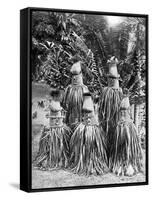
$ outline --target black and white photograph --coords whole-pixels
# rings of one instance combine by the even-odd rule
[[[74,187],[87,187],[91,186],[98,187],[105,187],[109,185],[146,184],[147,180],[147,150],[148,146],[147,137],[147,80],[147,15],[125,14],[80,11],[41,9],[33,9],[30,16],[31,24],[30,70],[31,84],[31,163],[31,189],[44,189]]]

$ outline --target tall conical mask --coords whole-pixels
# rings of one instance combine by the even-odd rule
[[[79,61],[75,63],[72,65],[70,72],[71,70],[72,76],[72,84],[75,85],[83,84],[83,82],[81,70],[81,62]]]
[[[92,98],[90,93],[86,93],[84,94],[83,107],[83,111],[88,112],[94,112],[94,107]]]
[[[118,60],[114,55],[113,57],[112,57],[107,61],[109,69],[108,76],[107,74],[108,80],[108,84],[110,87],[119,88],[119,82],[120,74],[119,76],[117,68]]]
[[[71,68],[70,72],[74,75],[77,75],[81,73],[81,62],[79,61],[75,63],[74,63]]]
[[[64,116],[62,114],[62,110],[63,110],[61,106],[59,101],[56,101],[52,100],[49,107],[50,109],[50,116],[47,118],[50,118],[50,126],[61,126],[63,124],[63,120]]]
[[[130,106],[129,97],[128,96],[125,96],[122,100],[120,104],[120,109],[126,109],[126,110],[131,107]]]

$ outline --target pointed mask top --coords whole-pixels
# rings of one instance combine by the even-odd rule
[[[122,100],[120,104],[120,109],[126,110],[130,108],[130,106],[129,97],[127,96],[125,96]]]
[[[71,70],[70,70],[73,75],[77,75],[81,73],[81,62],[79,61],[75,63],[74,63],[71,68]]]
[[[117,65],[119,63],[117,58],[114,56],[113,56],[106,62],[108,63],[109,71],[108,75],[106,75],[110,78],[116,78],[116,79],[120,78],[120,75],[118,74]]]

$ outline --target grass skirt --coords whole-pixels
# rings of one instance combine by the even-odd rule
[[[80,123],[75,130],[71,138],[70,143],[71,153],[72,151],[70,162],[71,160],[71,168],[75,173],[87,175],[94,174],[102,174],[108,171],[107,166],[106,164],[107,160],[105,149],[104,138],[102,137],[103,131],[96,125],[85,125],[84,123]]]
[[[129,121],[120,121],[117,126],[114,135],[114,139],[113,143],[111,143],[110,163],[110,167],[112,171],[118,175],[129,175],[129,171],[127,170],[131,170],[132,171],[130,175],[136,174],[137,172],[142,171],[142,151],[137,134],[137,130],[135,126],[131,120]]]
[[[99,112],[98,114],[99,122],[102,127],[104,131],[105,135],[104,134],[106,144],[108,161],[109,163],[109,156],[110,152],[109,152],[112,141],[113,143],[114,137],[114,132],[119,119],[119,108],[122,96],[122,94],[121,90],[112,88],[113,87],[105,87],[102,92],[99,103]]]
[[[104,125],[106,129],[105,131],[108,131],[108,123],[106,123],[110,121],[114,124],[112,125],[116,125],[119,119],[119,107],[122,95],[122,94],[121,90],[112,88],[113,87],[105,87],[100,97],[99,106],[99,122],[104,122]]]
[[[42,132],[42,135],[40,139],[39,146],[39,151],[34,162],[34,165],[38,167],[46,169],[53,168],[67,167],[68,163],[69,155],[69,140],[71,132],[69,128],[68,128],[65,124],[60,127],[56,127],[44,128]]]
[[[71,128],[75,127],[75,126],[77,123],[82,121],[82,114],[83,98],[83,94],[86,89],[87,92],[87,86],[83,85],[69,85],[66,90],[65,93],[63,101],[63,108],[67,111],[66,116],[66,124],[68,124]]]

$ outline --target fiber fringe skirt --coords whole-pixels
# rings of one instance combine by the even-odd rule
[[[122,96],[122,91],[119,89],[115,89],[111,87],[105,87],[102,92],[99,103],[99,112],[98,114],[99,122],[102,127],[104,131],[105,135],[104,134],[107,149],[107,153],[108,161],[109,163],[109,157],[111,144],[113,143],[114,137],[114,132],[117,124],[119,120],[119,108]]]
[[[74,129],[77,124],[77,123],[82,121],[82,111],[83,99],[83,95],[84,91],[88,91],[87,86],[83,85],[69,85],[66,90],[65,93],[63,101],[63,108],[67,111],[66,115],[66,119],[65,121],[67,125]]]
[[[100,97],[99,108],[99,121],[102,122],[106,122],[113,121],[113,125],[116,125],[119,119],[119,108],[122,96],[122,94],[121,90],[112,88],[110,87],[105,87]],[[106,130],[104,131],[108,131],[108,126],[106,126]]]
[[[104,139],[102,136],[103,132],[102,129],[99,129],[98,125],[87,125],[83,123],[80,123],[75,130],[71,138],[70,143],[71,157],[70,162],[71,168],[75,173],[87,175],[94,174],[98,175],[99,174],[103,174],[108,171],[107,164],[107,159],[105,149],[105,144]]]
[[[55,168],[59,168],[63,167],[64,168],[68,166],[69,152],[69,139],[71,134],[71,130],[64,124],[63,126],[59,127],[52,127],[48,128],[44,127],[44,128],[42,131],[42,135],[39,142],[39,150],[34,162],[34,165],[40,168],[44,169]]]
[[[142,151],[139,141],[136,128],[132,121],[131,120],[129,121],[123,121],[119,122],[116,128],[114,135],[114,140],[111,146],[110,153],[110,167],[112,171],[118,175],[126,175],[131,176],[143,170],[142,169],[143,166],[142,159],[143,156]]]

